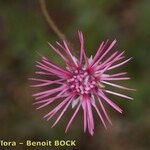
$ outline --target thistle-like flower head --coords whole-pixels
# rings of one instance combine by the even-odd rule
[[[67,131],[81,108],[83,111],[84,133],[87,129],[92,136],[94,133],[94,124],[93,111],[96,111],[101,121],[105,128],[107,128],[106,121],[108,121],[111,125],[111,121],[103,104],[106,103],[114,109],[120,113],[122,113],[122,109],[109,98],[109,94],[115,95],[124,98],[132,100],[132,98],[123,94],[116,92],[110,90],[106,88],[106,85],[125,90],[135,90],[113,83],[113,81],[126,80],[131,79],[126,76],[127,72],[123,72],[112,74],[110,74],[110,70],[115,69],[123,65],[128,62],[131,58],[124,60],[124,52],[117,52],[111,53],[116,41],[115,39],[111,44],[107,41],[101,43],[94,57],[88,58],[85,53],[84,40],[82,32],[78,31],[81,48],[80,46],[80,57],[75,57],[72,53],[68,46],[66,41],[63,41],[63,44],[56,42],[57,48],[53,46],[49,43],[50,48],[53,50],[62,58],[66,65],[64,68],[59,66],[51,61],[49,58],[42,56],[41,61],[38,61],[36,66],[39,70],[35,73],[41,76],[40,78],[29,78],[39,83],[31,86],[34,87],[38,87],[43,88],[43,91],[35,93],[33,96],[37,102],[33,103],[38,105],[37,109],[43,108],[50,105],[54,102],[58,101],[58,105],[50,111],[43,117],[49,120],[60,111],[59,115],[52,127],[56,125],[70,106],[74,111],[67,125],[66,130]],[[53,77],[53,75],[56,79],[49,79],[46,77]],[[45,89],[44,87],[49,88]]]

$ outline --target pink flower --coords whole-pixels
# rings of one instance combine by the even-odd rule
[[[46,91],[46,89],[33,95],[36,101],[34,104],[38,104],[39,106],[37,109],[43,108],[50,105],[54,102],[58,102],[60,103],[43,117],[49,120],[57,113],[60,112],[59,116],[54,123],[52,127],[56,125],[70,106],[75,110],[71,117],[67,125],[66,130],[67,131],[78,113],[80,108],[83,112],[84,133],[87,129],[92,136],[94,133],[94,124],[93,111],[96,111],[101,121],[106,129],[106,121],[108,121],[111,125],[111,121],[106,111],[104,106],[104,102],[120,113],[122,113],[122,109],[108,97],[109,94],[121,97],[127,99],[132,100],[132,98],[123,94],[109,90],[105,87],[106,85],[125,90],[135,90],[113,83],[112,81],[128,80],[130,78],[126,76],[127,72],[122,72],[114,74],[110,74],[109,71],[117,68],[123,65],[128,62],[131,58],[124,60],[124,52],[120,52],[116,51],[110,55],[110,52],[114,46],[116,42],[116,40],[109,44],[108,43],[108,39],[106,42],[102,42],[99,47],[97,52],[94,57],[88,58],[85,53],[84,41],[83,34],[79,31],[78,33],[81,47],[80,51],[80,55],[79,59],[72,54],[66,42],[63,40],[63,44],[57,43],[58,48],[53,47],[49,42],[49,47],[53,50],[62,58],[66,65],[65,69],[61,67],[52,62],[49,58],[42,56],[41,61],[37,62],[36,66],[39,70],[36,73],[46,78],[46,79],[39,78],[29,78],[39,83],[31,86],[34,87],[45,87],[49,88]],[[47,78],[53,76],[58,79],[52,80],[47,79]]]

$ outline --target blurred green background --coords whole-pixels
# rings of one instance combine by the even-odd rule
[[[121,70],[127,70],[132,80],[125,83],[129,86],[137,89],[137,91],[130,94],[134,99],[134,101],[128,101],[115,97],[115,99],[124,109],[123,115],[118,114],[108,107],[109,113],[112,119],[113,125],[105,131],[102,125],[97,118],[95,133],[93,137],[83,133],[82,117],[77,117],[68,134],[63,133],[66,123],[68,114],[64,116],[58,125],[52,129],[50,128],[51,122],[43,121],[44,109],[37,112],[32,104],[33,100],[31,96],[32,90],[29,86],[27,78],[32,76],[34,72],[35,61],[40,58],[37,52],[47,55],[59,64],[59,58],[47,47],[47,41],[54,43],[58,38],[48,25],[43,16],[37,0],[1,0],[0,3],[0,139],[23,141],[27,139],[41,140],[50,139],[48,140],[59,139],[75,139],[77,143],[77,148],[63,148],[66,149],[91,150],[149,150],[150,148],[150,62],[150,0],[69,0],[64,0],[46,1],[49,13],[58,26],[73,44],[74,48],[78,51],[79,47],[77,36],[77,29],[82,30],[85,36],[88,56],[95,53],[100,42],[108,38],[112,40],[116,38],[118,42],[117,48],[120,50],[126,50],[126,57],[133,56],[134,59],[125,67]],[[20,150],[29,149],[24,146],[16,147],[16,149]],[[54,147],[46,149],[56,149]]]

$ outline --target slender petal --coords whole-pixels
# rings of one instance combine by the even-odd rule
[[[46,117],[48,121],[49,120],[62,108],[72,97],[72,95],[66,98],[58,105],[51,111],[44,116],[45,119]]]
[[[128,99],[132,100],[134,99],[130,97],[123,94],[117,93],[112,91],[106,90],[105,91],[105,92],[111,94],[122,97]]]
[[[61,82],[62,80],[63,79],[51,81],[47,80],[43,81],[45,80],[38,79],[36,80],[35,78],[31,78],[31,80],[45,82],[43,83],[37,84],[35,85],[31,85],[31,87],[40,87],[54,84],[64,84]]]
[[[108,77],[116,77],[120,76],[125,75],[128,73],[126,72],[123,72],[115,74],[108,75],[110,74],[104,74],[101,76]]]
[[[102,55],[99,59],[98,61],[101,61],[105,56],[112,48],[115,44],[116,42],[116,40],[114,40],[110,45],[108,48]]]
[[[84,132],[86,132],[87,124],[87,107],[85,101],[84,102],[83,100],[82,105],[84,116]]]
[[[48,43],[49,45],[57,54],[61,56],[63,60],[67,63],[69,61],[67,59],[59,50],[52,46],[52,44]]]
[[[105,116],[109,123],[112,124],[112,123],[104,107],[102,102],[98,96],[98,100],[100,104],[100,105]]]
[[[94,63],[100,62],[96,60],[98,59],[100,55],[106,47],[106,46],[108,42],[108,39],[105,43],[103,42],[101,43],[96,54],[93,59],[92,64],[91,62],[90,67],[94,65],[96,64]]]
[[[116,68],[126,63],[132,59],[133,58],[130,58],[126,60],[121,63],[120,63],[109,68],[107,69],[110,70]]]
[[[67,132],[70,126],[78,112],[80,107],[81,107],[81,102],[76,109],[69,122],[67,125],[65,132]]]
[[[102,124],[103,124],[106,129],[107,127],[103,118],[97,106],[95,105],[97,104],[92,104],[96,111],[99,117],[102,122]]]
[[[122,86],[112,83],[104,81],[100,81],[103,83],[107,84],[108,85],[112,85],[110,86],[116,87],[121,89],[128,90],[135,91],[135,89],[133,89]]]
[[[111,106],[117,111],[120,113],[122,113],[122,109],[109,99],[107,98],[103,92],[99,92],[99,96],[101,97]]]
[[[90,134],[93,135],[94,134],[94,130],[93,132],[94,128],[94,123],[93,116],[92,109],[90,101],[91,100],[87,98],[86,101],[87,106],[88,120],[88,126]]]
[[[46,59],[47,60],[43,60],[43,62],[50,66],[54,67],[53,68],[65,73],[66,74],[70,75],[71,73],[66,70],[62,69],[64,68],[59,67],[56,65],[52,63],[48,60]]]
[[[48,93],[50,95],[60,91],[66,88],[66,85],[63,85],[57,88],[51,89],[46,91],[40,92],[37,93],[32,95],[33,96],[40,96]]]
[[[72,98],[69,102],[68,101],[65,107],[55,122],[52,126],[53,127],[56,125],[61,118],[62,116],[65,112],[71,103],[72,102]]]
[[[129,80],[131,78],[127,77],[122,77],[114,78],[110,78],[106,77],[108,78],[102,78],[102,80],[110,81],[114,80],[112,81],[119,80]]]
[[[81,47],[80,48],[80,64],[82,64],[83,58],[83,57],[85,54],[84,44],[84,40],[82,32],[78,31],[79,38]]]
[[[64,40],[63,42],[65,47],[67,51],[67,53],[70,57],[76,66],[78,66],[78,65],[75,59],[74,58],[74,57],[71,53],[66,42]]]

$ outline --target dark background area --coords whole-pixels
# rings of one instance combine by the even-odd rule
[[[134,99],[134,101],[128,101],[115,97],[115,99],[124,109],[123,115],[118,114],[108,107],[109,113],[112,119],[113,124],[106,131],[97,118],[95,133],[93,137],[83,133],[83,129],[82,116],[76,118],[70,130],[66,135],[64,131],[67,119],[67,113],[55,128],[51,129],[51,122],[47,122],[43,120],[44,110],[36,111],[35,106],[32,105],[33,100],[31,96],[32,90],[29,86],[29,82],[27,78],[32,76],[34,72],[35,61],[40,58],[37,52],[47,55],[59,64],[60,62],[57,56],[47,47],[47,41],[54,43],[58,38],[47,24],[42,14],[37,0],[1,0],[0,3],[0,139],[10,140],[25,141],[26,139],[43,140],[47,139],[51,140],[58,139],[75,139],[77,143],[76,149],[89,150],[150,150],[150,62],[150,0],[85,0],[64,0],[46,1],[49,12],[55,22],[58,26],[73,44],[75,50],[79,51],[79,46],[77,34],[78,29],[82,30],[85,36],[86,42],[86,47],[88,56],[95,53],[98,46],[101,41],[107,39],[112,40],[116,38],[118,42],[117,48],[120,50],[126,50],[126,56],[135,58],[125,67],[121,70],[127,70],[132,79],[125,84],[138,90],[130,94]],[[21,150],[28,149],[19,145],[16,149]],[[76,148],[67,148],[71,150]]]

